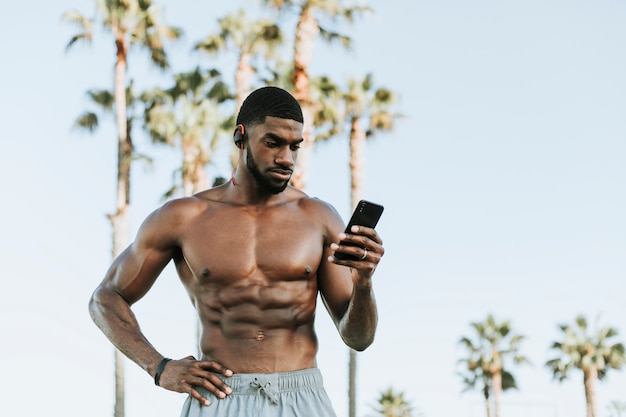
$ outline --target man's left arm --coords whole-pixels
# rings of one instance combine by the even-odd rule
[[[382,241],[374,229],[361,226],[353,226],[350,233],[340,233],[326,249],[326,256],[319,271],[320,287],[322,298],[333,319],[344,342],[350,347],[358,351],[364,350],[373,342],[378,320],[377,308],[372,285],[372,277],[384,253]],[[339,260],[333,256],[335,251],[354,256],[357,260]],[[349,242],[353,245],[343,245],[342,242]]]

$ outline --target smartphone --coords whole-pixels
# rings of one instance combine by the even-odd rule
[[[346,227],[345,232],[348,233],[352,233],[350,230],[353,225],[357,225],[375,228],[381,216],[384,209],[382,205],[364,200],[361,200],[357,205]],[[337,259],[342,260],[359,260],[356,256],[335,252],[333,256]],[[355,246],[355,244],[350,242],[343,241],[339,244],[346,246]]]

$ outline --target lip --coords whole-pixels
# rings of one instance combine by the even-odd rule
[[[292,174],[292,170],[273,169],[271,171],[270,169],[270,174],[275,177],[282,180],[289,180]]]

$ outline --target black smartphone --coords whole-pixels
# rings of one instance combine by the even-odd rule
[[[375,228],[381,216],[384,209],[382,205],[361,199],[357,205],[346,227],[345,232],[348,233],[352,233],[350,230],[353,225],[358,225]],[[356,256],[335,252],[333,256],[337,259],[342,260],[359,260]],[[356,245],[350,242],[343,241],[339,244],[346,246],[354,246]]]

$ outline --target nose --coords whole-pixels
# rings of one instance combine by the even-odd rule
[[[280,147],[274,161],[278,165],[280,165],[287,168],[291,168],[295,164],[296,156],[297,155],[296,151],[291,150],[289,146]]]

